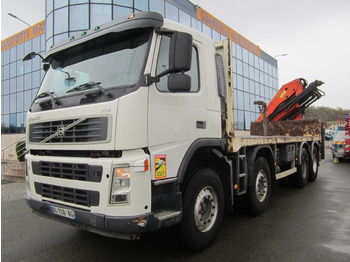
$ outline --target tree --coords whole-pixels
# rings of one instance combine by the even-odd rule
[[[307,108],[305,112],[305,119],[319,119],[326,122],[329,121],[336,121],[338,120],[338,116],[340,116],[344,117],[346,113],[347,114],[350,113],[350,109],[346,109],[338,108],[337,109],[323,106],[319,107],[312,106],[308,108]]]

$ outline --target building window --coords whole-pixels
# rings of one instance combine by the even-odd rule
[[[112,9],[110,5],[105,5],[91,4],[91,28],[95,27],[95,26],[103,24],[112,20]]]
[[[150,11],[158,12],[159,13],[163,15],[164,17],[164,0],[150,0]]]
[[[168,19],[172,20],[176,22],[180,22],[178,20],[179,15],[178,12],[179,12],[178,8],[167,2],[165,2],[165,17]]]
[[[18,112],[22,112],[24,111],[23,104],[24,100],[23,102],[23,92],[20,92],[16,94],[17,98],[16,96],[17,104],[16,111]]]
[[[48,39],[52,37],[53,35],[53,13],[49,14],[46,18],[46,22],[45,20],[46,25],[45,27],[46,33],[45,31],[46,35],[46,39]]]
[[[134,6],[135,4],[134,8],[140,11],[148,11],[149,7],[148,6],[148,1],[146,0],[134,0]]]
[[[189,27],[191,26],[191,17],[187,14],[184,12],[180,10],[179,13],[179,21],[180,23]]]
[[[124,7],[120,6],[113,6],[113,19],[116,19],[130,14],[133,13],[133,9],[131,8]]]
[[[1,132],[2,130],[2,134],[6,134],[9,133],[9,115],[3,115],[2,117],[2,121],[1,126],[2,128]]]
[[[15,114],[10,114],[10,133],[15,133],[17,128],[17,115]]]
[[[87,30],[89,27],[89,6],[86,4],[82,4],[84,5],[78,5],[70,6],[70,15],[69,13],[70,21],[70,29],[71,31],[82,30]]]
[[[66,7],[54,11],[54,34],[58,34],[69,31],[68,30],[68,23],[65,21],[68,21],[68,8]]]
[[[113,0],[113,4],[121,5],[129,7],[132,7],[133,5],[133,0]]]
[[[57,9],[68,5],[68,0],[55,0],[54,3],[54,8]]]
[[[90,1],[88,0],[70,0],[70,4],[76,4],[87,3]]]
[[[53,9],[53,0],[46,0],[46,15],[48,15]]]

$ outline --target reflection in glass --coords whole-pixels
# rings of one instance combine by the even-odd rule
[[[162,0],[150,0],[150,11],[158,12],[159,13],[163,15],[164,17],[164,1]]]
[[[20,92],[16,94],[17,106],[16,111],[18,112],[22,112],[24,111],[24,107],[23,102],[24,104],[23,97],[23,92]]]
[[[3,109],[2,114],[8,114],[9,112],[9,103],[10,105],[9,100],[9,95],[3,96],[4,100],[3,101]]]
[[[6,115],[2,115],[1,128],[2,135],[3,134],[9,133],[9,116],[8,114]]]
[[[52,13],[46,17],[45,24],[46,22],[45,29],[46,39],[48,39],[53,36],[53,13]]]
[[[69,5],[68,4],[68,0],[55,0],[54,3],[54,8],[57,9],[61,7]]]
[[[32,90],[28,90],[24,92],[24,111],[28,111],[32,102],[31,91]]]
[[[10,97],[10,108],[9,113],[16,113],[16,108],[17,110],[16,105],[16,94],[11,94]]]
[[[95,26],[103,24],[112,20],[112,9],[110,5],[105,5],[91,4],[91,28],[95,27]]]
[[[14,133],[16,132],[17,124],[17,115],[15,114],[10,114],[10,133]]]
[[[27,90],[31,89],[32,87],[32,81],[31,83],[32,77],[31,79],[32,74],[30,73],[25,75],[24,76],[24,89]]]
[[[62,41],[66,40],[67,38],[68,40],[68,33],[62,33],[64,34],[56,35],[55,35],[53,39],[54,39],[54,45],[56,45]]]
[[[100,82],[102,87],[106,89],[111,88],[121,88],[125,89],[135,85],[141,75],[148,48],[148,42],[150,33],[149,29],[136,29],[138,30],[110,34],[98,39],[94,39],[58,53],[54,55],[50,68],[46,74],[42,83],[39,94],[47,92],[54,92],[58,97],[63,96],[69,96],[74,92],[84,91],[88,88],[93,88],[93,86],[83,86],[87,83],[95,82],[96,83]]]
[[[124,7],[118,6],[113,6],[113,19],[116,19],[133,13],[133,9],[131,8]]]
[[[24,127],[24,113],[18,113],[17,116],[17,128],[16,132],[19,133],[23,133],[25,132]]]
[[[178,8],[167,2],[165,2],[165,18],[172,20],[176,22],[178,22]]]
[[[124,5],[122,6],[132,7],[133,5],[133,0],[113,0],[113,4]]]
[[[70,20],[70,30],[74,31],[75,30],[87,30],[89,27],[89,20],[88,22],[89,16],[89,9],[88,5],[77,5],[75,6],[70,6],[70,16],[69,14]]]
[[[59,10],[54,11],[54,34],[58,34],[69,31],[68,30],[68,23],[62,21],[68,21],[68,7],[64,7],[66,8],[57,9]]]
[[[180,10],[179,13],[179,21],[180,23],[189,27],[191,26],[191,21],[190,16],[186,13]]]
[[[148,11],[148,1],[142,0],[134,0],[135,9],[137,9],[141,11]]]

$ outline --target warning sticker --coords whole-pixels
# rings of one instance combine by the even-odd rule
[[[281,94],[280,96],[281,100],[287,92],[287,91],[284,90]]]
[[[155,177],[156,179],[165,178],[166,176],[166,155],[156,155],[155,158]]]

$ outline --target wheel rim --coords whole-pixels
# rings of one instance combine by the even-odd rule
[[[266,172],[264,170],[260,170],[257,175],[255,190],[256,190],[256,195],[257,199],[259,202],[263,202],[266,198],[267,194],[267,189],[268,185]]]
[[[209,186],[202,189],[198,195],[195,203],[194,210],[194,217],[195,223],[199,231],[204,232],[209,231],[214,225],[217,217],[218,211],[218,199],[215,190]]]

